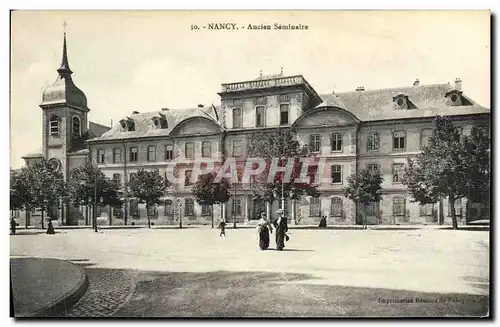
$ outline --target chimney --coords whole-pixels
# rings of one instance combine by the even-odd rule
[[[134,115],[135,114],[139,114],[139,112],[137,111],[133,111],[132,114]]]
[[[160,110],[164,111],[168,111],[170,109],[168,108],[163,108]]]
[[[202,108],[205,106],[202,104],[198,104],[198,108]]]
[[[356,88],[356,91],[365,91],[365,90],[364,86],[360,86]]]
[[[420,83],[418,79],[418,78],[414,81],[413,86],[419,86],[419,82]]]
[[[456,78],[455,81],[455,89],[461,91],[462,89],[462,80],[460,78]]]
[[[111,119],[111,125],[110,123],[111,127],[110,125],[111,129],[113,126],[113,119]]]

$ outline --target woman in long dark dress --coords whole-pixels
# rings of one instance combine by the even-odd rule
[[[259,246],[261,250],[265,250],[269,248],[270,238],[269,233],[272,233],[272,228],[266,218],[264,214],[261,217],[261,219],[257,228],[259,240]]]
[[[284,210],[280,209],[278,211],[278,218],[275,222],[276,232],[276,248],[278,251],[282,251],[285,246],[285,239],[287,239],[286,233],[288,230],[287,222],[287,218],[284,216],[283,211]]]

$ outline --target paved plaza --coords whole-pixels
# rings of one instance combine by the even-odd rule
[[[54,258],[69,260],[84,267],[90,281],[88,290],[78,303],[65,314],[70,317],[98,316],[141,317],[204,316],[244,316],[249,317],[280,316],[482,316],[488,313],[489,289],[489,231],[444,230],[429,228],[398,230],[290,230],[290,239],[283,252],[258,250],[256,230],[248,229],[227,230],[227,238],[220,238],[218,230],[206,228],[187,228],[182,230],[174,229],[152,229],[102,230],[96,233],[91,230],[58,230],[56,235],[37,233],[10,236],[11,256]]]

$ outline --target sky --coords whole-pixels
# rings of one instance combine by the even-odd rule
[[[134,111],[147,112],[164,108],[192,108],[199,104],[219,103],[220,84],[257,78],[262,70],[263,74],[278,74],[283,66],[284,75],[302,74],[319,94],[350,91],[361,85],[368,89],[410,86],[417,77],[421,84],[452,83],[457,77],[462,80],[464,93],[482,106],[490,107],[490,13],[486,11],[395,11],[391,12],[363,11],[241,12],[191,11],[15,11],[11,15],[11,153],[11,167],[17,168],[25,164],[21,157],[25,154],[40,151],[42,138],[42,111],[39,106],[43,90],[55,81],[61,60],[64,22],[66,22],[68,56],[74,82],[88,96],[89,120],[108,126]],[[249,30],[243,26],[275,23],[308,25],[308,30]],[[240,30],[208,30],[208,23],[236,23]],[[197,25],[199,30],[191,30],[191,25]]]

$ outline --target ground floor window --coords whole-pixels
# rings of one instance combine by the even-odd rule
[[[156,205],[155,205],[148,207],[148,214],[151,219],[156,219],[158,218],[158,214]]]
[[[204,216],[210,216],[210,211],[211,213],[210,206],[205,204],[204,204],[202,205],[201,206],[201,215]]]
[[[112,212],[113,218],[122,218],[122,207],[120,206],[115,206],[112,208]]]
[[[310,216],[313,217],[319,217],[320,215],[321,210],[320,205],[320,198],[316,198],[312,197],[310,199]]]
[[[253,213],[252,217],[249,218],[252,219],[259,219],[262,213],[266,214],[266,205],[264,201],[256,200],[254,200],[253,205]]]
[[[405,214],[405,198],[401,197],[397,197],[393,198],[393,215],[396,216],[404,216]]]
[[[370,204],[366,205],[365,211],[366,209],[366,215],[371,216],[377,216],[379,212],[379,203],[377,202],[371,202]]]
[[[164,214],[166,216],[173,216],[173,204],[172,200],[167,200],[165,201]]]
[[[342,215],[342,198],[340,197],[333,197],[331,201],[331,211],[330,215],[336,217],[341,217]]]
[[[461,199],[456,199],[455,201],[454,210],[455,208],[455,213],[457,216],[461,216]],[[451,216],[452,210],[452,206],[450,201],[448,201],[448,216]]]
[[[194,214],[194,200],[192,199],[185,199],[185,216],[193,216]]]
[[[425,205],[420,205],[420,216],[432,216],[433,214],[433,209],[434,205],[432,204],[423,204]]]
[[[130,201],[130,215],[132,218],[139,219],[139,211],[138,204],[139,204],[137,200],[133,199],[131,200]]]

